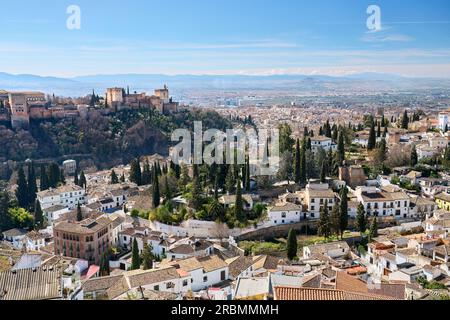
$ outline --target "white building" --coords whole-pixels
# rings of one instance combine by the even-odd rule
[[[393,216],[397,218],[405,218],[410,217],[410,197],[404,192],[386,192],[374,187],[357,187],[355,194],[359,202],[363,203],[366,213],[370,216]]]
[[[46,218],[48,226],[53,226],[55,220],[57,220],[64,214],[70,212],[70,209],[67,207],[59,204],[43,209],[43,212]]]
[[[13,229],[7,230],[2,233],[5,241],[10,242],[13,247],[17,248],[22,249],[23,245],[23,240],[25,236],[28,232],[22,229],[15,228]]]
[[[302,206],[293,203],[287,202],[285,203],[276,205],[268,209],[268,216],[271,223],[275,225],[290,224],[300,222],[302,215]]]
[[[439,153],[439,149],[435,147],[432,147],[428,145],[418,145],[416,148],[419,161],[426,158],[431,158],[435,156],[435,155]]]
[[[85,204],[86,200],[85,194],[85,190],[81,187],[74,185],[65,185],[55,189],[51,189],[43,191],[37,193],[37,198],[43,210],[57,205],[65,206],[71,210],[75,208],[79,202],[80,206],[81,205]]]
[[[441,112],[439,115],[439,129],[443,131],[444,131],[447,126],[448,129],[449,125],[449,112]]]
[[[228,264],[217,256],[213,255],[200,258],[198,257],[194,257],[187,259],[171,262],[170,264],[177,267],[178,271],[183,274],[183,272],[190,275],[192,282],[191,286],[193,291],[196,292],[207,288],[229,279],[229,271]]]
[[[23,239],[23,244],[26,246],[27,250],[34,251],[39,251],[41,248],[46,246],[45,237],[44,235],[36,231],[32,231],[28,233],[27,233]]]
[[[316,153],[319,149],[320,148],[324,149],[325,151],[329,151],[331,148],[334,152],[337,148],[337,145],[333,143],[332,139],[324,136],[318,136],[316,137],[311,137],[311,147],[313,152]]]
[[[304,200],[306,205],[308,209],[307,218],[317,219],[320,218],[320,212],[326,202],[328,205],[328,209],[330,213],[335,203],[335,193],[330,189],[328,184],[308,184],[304,193]]]

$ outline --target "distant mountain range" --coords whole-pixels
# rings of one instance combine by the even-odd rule
[[[195,89],[226,90],[252,89],[277,90],[292,90],[320,92],[322,90],[348,90],[362,88],[371,88],[375,90],[387,90],[397,89],[401,90],[426,89],[450,89],[450,79],[408,78],[396,75],[377,73],[363,73],[337,77],[322,75],[280,75],[260,76],[238,75],[183,75],[139,74],[95,75],[70,78],[47,77],[25,74],[14,75],[0,72],[0,89],[9,90],[35,90],[47,93],[68,96],[80,96],[89,94],[93,89],[99,94],[103,95],[107,87],[125,87],[129,86],[132,91],[141,91],[150,92],[166,84],[174,91]]]

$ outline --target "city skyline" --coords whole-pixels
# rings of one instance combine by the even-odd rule
[[[294,74],[343,76],[351,74],[371,72],[395,74],[412,77],[450,77],[450,39],[448,32],[450,5],[445,1],[414,2],[398,1],[392,3],[388,1],[348,1],[342,4],[331,1],[316,3],[305,1],[285,1],[275,4],[269,1],[186,2],[182,1],[131,1],[125,5],[118,2],[100,1],[93,3],[83,0],[74,2],[63,1],[57,4],[45,0],[39,4],[18,1],[4,4],[4,9],[9,15],[0,22],[4,44],[0,49],[0,71],[15,74],[34,74],[44,76],[70,77],[98,74],[165,74],[228,75],[233,74],[258,75]],[[366,22],[370,15],[366,12],[369,5],[378,5],[381,11],[381,29],[377,31],[367,29]],[[69,30],[65,24],[70,15],[66,10],[72,4],[81,9],[80,30]]]

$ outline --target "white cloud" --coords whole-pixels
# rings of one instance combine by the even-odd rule
[[[412,37],[407,35],[399,34],[384,34],[372,33],[368,33],[360,39],[363,41],[368,42],[410,42],[416,40]]]

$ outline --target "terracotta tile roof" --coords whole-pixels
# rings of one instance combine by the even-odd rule
[[[346,300],[392,300],[392,298],[386,297],[370,294],[356,293],[352,293],[340,290],[330,289],[306,288],[280,287],[275,287],[274,292],[275,296],[275,300],[283,300],[287,301],[292,300],[298,301],[307,300],[311,301]]]
[[[31,269],[23,269],[14,271],[0,272],[0,300],[44,300],[61,298],[62,294],[60,285],[61,277],[61,269],[56,267],[43,267],[45,268]]]
[[[341,290],[351,292],[367,293],[368,291],[367,283],[357,278],[347,274],[346,272],[337,272],[336,279],[336,283],[335,287],[337,290]]]

